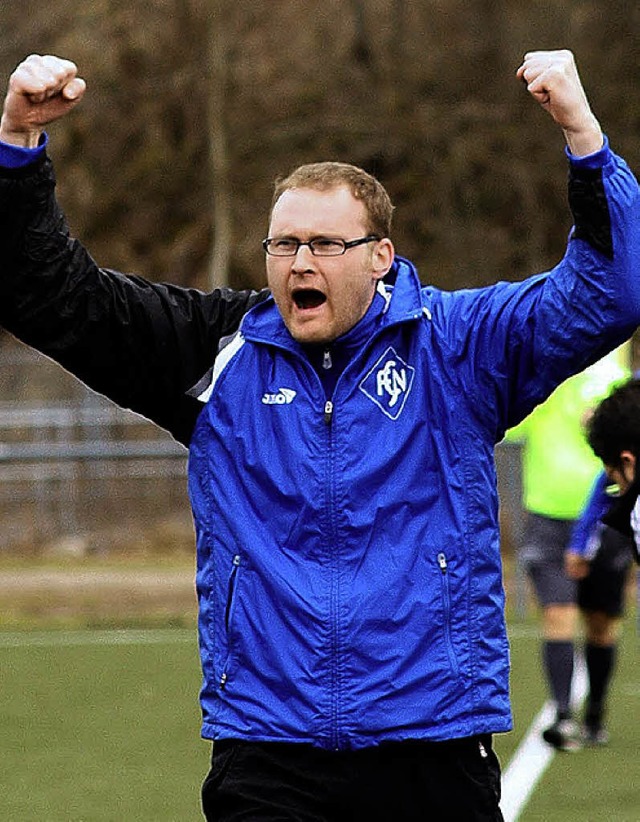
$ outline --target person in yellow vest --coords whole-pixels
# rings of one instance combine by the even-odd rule
[[[565,556],[571,545],[573,531],[587,501],[601,465],[585,439],[585,425],[591,411],[609,392],[613,386],[627,379],[630,374],[628,346],[625,345],[560,385],[545,403],[536,408],[520,425],[508,431],[507,440],[522,442],[522,477],[525,520],[519,558],[525,569],[542,611],[542,665],[556,712],[554,723],[543,731],[543,739],[558,750],[571,751],[580,749],[584,743],[601,745],[605,740],[604,734],[590,734],[588,723],[583,728],[573,719],[571,707],[571,688],[574,666],[574,642],[582,611],[585,623],[585,656],[590,686],[601,695],[606,689],[612,666],[605,671],[600,652],[600,605],[590,601],[600,584],[587,570],[580,575],[567,573]]]

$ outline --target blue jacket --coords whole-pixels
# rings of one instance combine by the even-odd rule
[[[504,621],[493,445],[559,382],[629,336],[639,319],[637,286],[626,293],[634,299],[621,306],[615,265],[577,239],[555,271],[520,283],[452,293],[422,287],[411,264],[399,258],[374,330],[344,371],[328,405],[318,377],[299,345],[290,337],[271,298],[250,311],[242,323],[240,333],[222,352],[190,445],[190,491],[198,539],[198,586],[204,684],[204,736],[309,742],[329,748],[359,747],[409,737],[439,740],[510,729],[508,644]]]
[[[189,446],[189,486],[197,534],[200,637],[204,681],[201,695],[204,737],[307,742],[327,748],[359,748],[394,739],[417,738],[439,740],[510,729],[509,654],[504,620],[494,444],[562,381],[628,338],[640,320],[638,185],[624,163],[606,147],[593,157],[571,162],[570,198],[576,224],[564,260],[552,271],[521,282],[451,293],[421,285],[411,263],[397,259],[394,283],[378,295],[369,333],[344,369],[329,399],[304,350],[290,337],[270,296],[223,291],[209,295],[153,284],[99,269],[77,242],[68,240],[50,195],[48,170],[0,175],[0,253],[5,264],[0,282],[0,321],[15,334],[54,357],[97,390],[162,424]],[[184,394],[211,365],[221,337],[232,335],[215,359],[211,376],[200,389],[204,407]]]

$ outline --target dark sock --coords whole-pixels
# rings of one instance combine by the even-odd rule
[[[589,694],[585,714],[585,720],[588,725],[597,727],[601,724],[610,681],[615,665],[617,646],[613,645],[609,646],[599,646],[588,643],[585,646],[585,655],[589,684]]]
[[[571,716],[570,702],[571,686],[574,664],[574,652],[573,641],[551,641],[547,640],[543,642],[542,651],[543,662],[552,697],[556,704],[558,719],[565,719]]]

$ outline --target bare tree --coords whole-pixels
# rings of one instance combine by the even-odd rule
[[[227,0],[208,1],[205,5],[210,9],[206,18],[208,30],[206,60],[207,96],[207,127],[209,142],[208,150],[212,211],[213,239],[208,265],[208,285],[210,289],[228,285],[232,237],[232,213],[230,175],[230,161],[226,125],[226,105],[228,82],[228,60],[229,56],[227,28],[229,24],[229,9]]]

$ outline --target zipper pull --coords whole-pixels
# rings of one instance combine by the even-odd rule
[[[220,679],[220,688],[223,689],[225,688],[227,681],[227,672],[223,673]]]
[[[447,570],[447,562],[445,554],[441,552],[437,556],[437,561],[440,568],[444,575]]]
[[[323,360],[322,365],[323,369],[327,370],[332,368],[332,359],[331,354],[329,349],[325,349],[323,355]]]
[[[324,421],[327,425],[331,425],[333,410],[333,404],[331,400],[327,400],[324,407]]]

